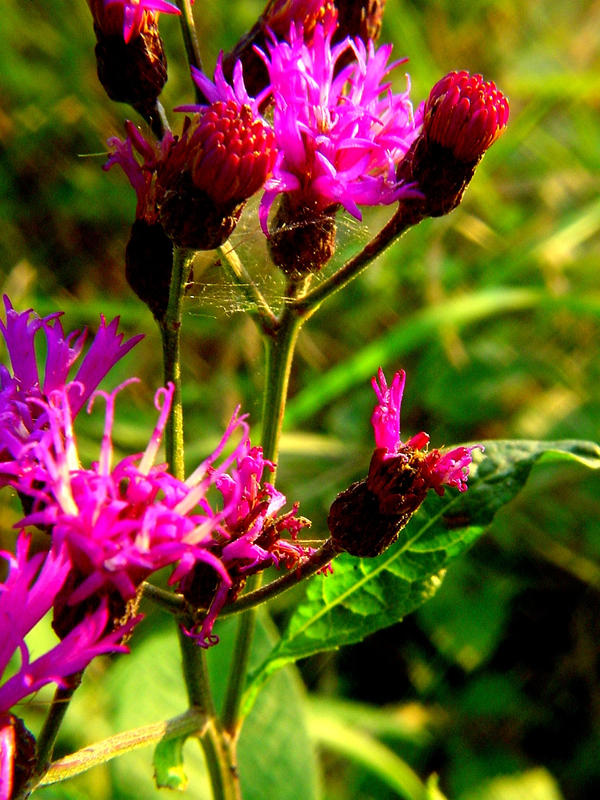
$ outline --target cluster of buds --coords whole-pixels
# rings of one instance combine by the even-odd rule
[[[384,6],[383,0],[353,3],[306,0],[270,0],[253,29],[243,38],[229,55],[219,57],[213,80],[192,66],[197,92],[207,103],[180,107],[189,113],[178,136],[167,131],[158,142],[149,141],[129,122],[127,140],[110,139],[112,152],[106,167],[119,162],[139,195],[135,222],[127,252],[127,278],[160,321],[166,307],[174,246],[203,251],[221,246],[234,229],[247,199],[264,187],[259,216],[273,262],[294,282],[319,271],[331,260],[336,248],[336,213],[342,208],[360,220],[362,206],[400,203],[397,215],[413,221],[450,212],[458,203],[484,152],[502,133],[508,120],[508,102],[494,84],[464,71],[451,73],[435,84],[426,103],[413,110],[408,91],[395,93],[390,90],[389,75],[402,61],[390,62],[391,46],[375,47]],[[133,4],[137,14],[126,14],[125,0],[97,0],[92,5],[96,21],[129,46],[159,12],[169,10],[166,0]],[[271,105],[267,121],[262,112]]]

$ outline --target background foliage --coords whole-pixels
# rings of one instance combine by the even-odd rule
[[[488,152],[461,206],[447,218],[423,222],[309,322],[302,334],[280,464],[281,486],[314,521],[314,536],[323,536],[327,508],[336,493],[365,472],[372,445],[369,415],[374,401],[367,381],[381,363],[388,372],[403,366],[408,374],[402,427],[408,433],[428,429],[435,444],[494,438],[598,439],[600,298],[598,290],[600,126],[600,3],[494,0],[412,3],[388,0],[382,41],[394,41],[397,56],[408,55],[415,102],[449,69],[465,68],[495,80],[511,101],[508,133]],[[488,534],[450,568],[440,591],[415,614],[359,644],[300,663],[310,690],[303,718],[285,722],[280,738],[305,755],[309,733],[322,752],[322,796],[330,800],[388,800],[410,786],[410,768],[422,776],[438,772],[442,791],[454,800],[572,799],[597,798],[600,787],[600,540],[598,475],[563,461],[535,469],[524,492],[497,516]],[[152,394],[159,382],[158,337],[151,316],[130,293],[123,276],[123,253],[136,202],[122,174],[102,172],[106,136],[122,133],[122,120],[134,112],[107,101],[96,79],[90,16],[85,0],[4,1],[0,24],[0,267],[3,285],[17,308],[67,309],[67,326],[96,325],[99,312],[121,315],[126,330],[148,335],[120,369],[123,377],[133,369],[143,380],[121,400],[116,439],[125,451],[140,447],[152,424]],[[186,319],[186,408],[189,464],[208,450],[235,404],[241,401],[257,424],[262,376],[261,343],[239,299],[209,259],[198,268]],[[157,686],[178,680],[172,675],[153,681],[153,672],[167,670],[177,648],[170,623],[152,610],[137,636],[136,656],[93,667],[70,712],[61,751],[65,753],[118,730],[180,711],[166,707]],[[143,751],[38,794],[44,798],[127,798],[151,773],[151,752]],[[263,5],[257,0],[206,1],[197,15],[207,67],[249,27]],[[164,16],[160,24],[170,58],[170,79],[162,98],[167,110],[191,97],[176,20]],[[248,213],[235,238],[270,295],[277,297],[278,277],[267,272],[253,216]],[[367,216],[363,227],[349,220],[341,234],[341,249],[353,249],[387,217],[384,209]],[[17,507],[3,496],[1,536],[9,538]],[[81,438],[92,456],[101,422],[90,419]],[[277,709],[300,690],[295,685],[270,689]],[[296,598],[283,597],[276,605],[276,622],[284,623]],[[317,766],[306,764],[307,798],[317,791]],[[43,694],[26,711],[34,730],[43,712]],[[205,797],[192,766],[186,798]],[[123,684],[134,685],[142,701],[128,707]],[[279,800],[272,787],[257,796]]]

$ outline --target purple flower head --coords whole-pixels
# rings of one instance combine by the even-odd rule
[[[400,434],[400,413],[405,380],[404,370],[397,372],[389,386],[381,367],[377,377],[371,380],[377,400],[371,419],[374,431],[376,448],[371,459],[367,478],[354,484],[338,495],[329,512],[328,523],[332,538],[339,548],[357,556],[373,557],[380,554],[396,540],[400,532],[423,502],[430,488],[442,496],[446,486],[456,487],[461,493],[467,490],[467,482],[473,449],[484,450],[481,445],[461,446],[445,451],[435,449],[428,452],[429,435],[422,431],[403,443]]]
[[[179,589],[193,605],[209,607],[209,611],[197,630],[189,631],[201,646],[210,646],[219,640],[212,632],[214,623],[223,605],[236,597],[243,587],[248,576],[271,566],[292,568],[301,563],[313,552],[312,548],[303,546],[296,541],[299,531],[311,523],[299,516],[297,503],[286,514],[278,515],[286,502],[286,497],[263,479],[264,471],[274,469],[273,463],[265,459],[261,447],[253,447],[247,439],[237,451],[235,462],[229,471],[218,476],[214,484],[223,497],[223,508],[218,532],[212,549],[227,570],[229,580],[218,579],[207,582],[205,569],[178,573],[177,578],[182,578]]]
[[[32,511],[19,523],[19,527],[36,524],[51,530],[53,545],[66,547],[72,565],[69,580],[57,603],[59,630],[70,629],[73,614],[77,621],[87,603],[97,603],[97,597],[107,595],[115,618],[134,596],[140,583],[156,570],[185,558],[185,563],[202,561],[218,572],[221,580],[229,580],[225,568],[209,549],[219,516],[211,510],[205,499],[209,486],[230,463],[230,458],[215,468],[215,463],[232,432],[240,427],[245,437],[246,426],[242,418],[234,415],[219,447],[185,482],[176,480],[162,464],[154,464],[171,405],[173,389],[172,385],[158,391],[154,400],[160,417],[144,453],[124,458],[114,465],[112,438],[115,398],[123,386],[111,393],[97,392],[90,402],[89,411],[96,397],[104,398],[106,405],[104,434],[98,461],[85,469],[81,464],[73,431],[68,390],[54,392],[44,405],[50,428],[41,442],[31,448],[30,455],[36,465],[19,482],[16,488],[33,500]]]
[[[305,43],[301,26],[291,26],[288,41],[271,40],[262,56],[269,74],[274,104],[273,123],[277,140],[278,154],[271,178],[267,181],[260,211],[261,224],[266,234],[268,213],[276,196],[284,191],[292,207],[308,206],[318,213],[335,204],[342,204],[348,212],[361,219],[360,205],[390,204],[413,193],[412,188],[396,181],[395,168],[417,135],[421,121],[421,111],[414,115],[407,91],[400,94],[393,93],[386,78],[400,62],[388,63],[392,46],[383,46],[376,51],[371,41],[366,47],[362,40],[348,37],[336,45],[331,45],[336,23],[317,25],[310,46]],[[338,61],[350,51],[355,58],[339,71]]]
[[[117,35],[121,34],[126,44],[138,37],[143,29],[150,23],[155,23],[159,13],[177,14],[181,13],[175,4],[162,0],[87,0],[96,25],[106,35]]]
[[[24,737],[20,736],[15,717],[9,713],[16,703],[51,682],[64,687],[68,677],[85,668],[96,655],[112,652],[127,652],[127,648],[118,642],[129,632],[135,620],[104,635],[108,619],[108,610],[105,602],[101,603],[96,612],[85,617],[71,633],[47,653],[32,661],[24,638],[51,608],[68,575],[71,567],[65,547],[53,548],[50,552],[29,556],[29,538],[21,533],[17,539],[15,554],[4,552],[0,554],[8,562],[9,570],[6,580],[0,583],[0,798],[11,798],[15,768],[24,768],[19,755]],[[2,681],[11,657],[18,652],[20,656],[20,665],[16,672]]]
[[[57,390],[64,390],[68,384],[71,413],[74,418],[107,373],[143,336],[137,336],[123,342],[123,335],[117,332],[119,321],[118,317],[107,323],[103,316],[98,330],[86,354],[81,358],[87,333],[86,329],[65,335],[60,321],[61,311],[42,318],[33,315],[32,309],[22,312],[15,311],[9,299],[5,295],[6,323],[0,322],[0,332],[4,339],[13,374],[6,365],[0,365],[0,471],[10,476],[13,469],[10,462],[21,457],[23,448],[31,442],[40,438],[48,423],[43,406],[39,404]],[[36,356],[36,344],[40,330],[45,340],[46,348],[45,366],[41,375]],[[78,368],[69,383],[69,373],[79,360]],[[0,485],[8,479],[0,477]]]

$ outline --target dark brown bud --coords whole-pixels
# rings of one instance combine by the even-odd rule
[[[32,778],[36,765],[36,745],[35,738],[25,726],[21,719],[10,713],[0,714],[0,727],[3,731],[3,742],[7,744],[8,753],[3,750],[0,754],[0,765],[2,769],[0,776],[0,787],[4,790],[1,796],[11,798],[20,796],[28,782]]]
[[[155,22],[145,26],[138,36],[125,43],[121,34],[106,34],[95,24],[97,43],[95,50],[99,80],[110,98],[114,101],[128,103],[153,125],[157,100],[167,79],[167,63],[162,41]]]
[[[126,248],[126,277],[130,286],[137,295],[150,309],[159,323],[164,317],[168,304],[173,257],[173,244],[160,223],[151,223],[139,218],[133,224],[129,241]]]
[[[322,211],[316,211],[309,206],[291,207],[287,195],[283,195],[271,227],[268,245],[273,262],[292,280],[298,281],[310,274],[316,274],[325,266],[335,253],[336,241],[336,227],[335,216],[338,206],[332,206]]]
[[[375,557],[385,551],[395,540],[424,500],[429,486],[426,476],[425,454],[411,447],[407,447],[396,454],[384,456],[385,450],[379,448],[374,452],[367,478],[353,484],[338,496],[330,508],[328,524],[332,539],[336,546],[352,555],[363,557]]]
[[[334,43],[347,36],[358,37],[366,43],[370,40],[374,41],[378,39],[381,29],[386,0],[335,0],[335,5],[338,10],[338,28],[334,36]]]

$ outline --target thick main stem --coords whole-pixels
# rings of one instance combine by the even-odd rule
[[[234,761],[235,753],[217,719],[209,684],[205,653],[193,640],[182,631],[178,621],[178,634],[184,675],[190,708],[200,711],[204,719],[204,724],[198,736],[206,759],[215,800],[240,800],[239,781]],[[181,249],[176,249],[173,262],[168,308],[160,325],[162,334],[165,382],[173,382],[175,388],[172,407],[165,431],[166,458],[173,475],[181,481],[185,478],[182,397],[181,386],[181,332],[183,299],[194,253]]]
[[[160,324],[163,350],[164,383],[173,383],[175,388],[173,397],[171,413],[165,429],[165,439],[166,459],[174,476],[182,481],[185,477],[183,435],[183,421],[181,375],[181,332],[183,299],[194,253],[183,249],[175,249],[172,270],[169,300],[165,315]]]
[[[266,340],[266,374],[263,401],[263,418],[262,445],[265,458],[276,463],[279,451],[279,444],[295,347],[303,318],[287,305],[283,310],[279,326]],[[240,712],[245,680],[247,674],[258,609],[250,608],[241,615],[238,630],[223,712],[223,725],[234,741],[238,737],[241,724]],[[255,591],[260,588],[261,576],[259,572],[249,583],[249,591]],[[275,473],[270,479],[275,482]]]

